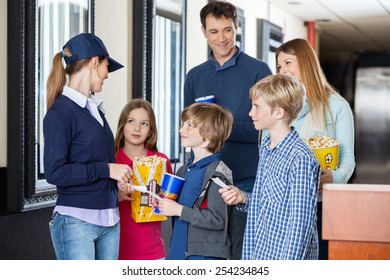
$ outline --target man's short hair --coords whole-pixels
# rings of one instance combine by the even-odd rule
[[[212,1],[203,7],[200,12],[200,17],[201,23],[204,29],[206,29],[206,17],[210,14],[212,14],[215,18],[220,19],[221,17],[225,17],[227,19],[232,19],[236,28],[237,28],[237,10],[235,6],[228,2],[216,1]]]

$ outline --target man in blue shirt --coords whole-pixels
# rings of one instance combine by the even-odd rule
[[[184,87],[184,105],[187,106],[195,102],[196,98],[214,95],[214,102],[228,110],[233,114],[234,119],[232,132],[221,152],[221,158],[232,171],[235,185],[245,191],[249,192],[253,189],[258,159],[258,133],[254,128],[248,114],[251,105],[248,97],[249,89],[258,81],[272,73],[267,64],[244,53],[236,45],[236,36],[238,25],[236,7],[227,2],[213,1],[202,8],[200,15],[203,33],[211,50],[208,60],[190,70],[187,75]],[[233,210],[229,222],[229,228],[232,245],[232,259],[241,259],[242,243],[246,220],[246,213],[241,213]]]
[[[245,193],[231,185],[229,190],[221,189],[220,192],[225,202],[230,205],[237,204],[237,208],[244,211],[248,211],[248,216],[243,245],[242,259],[249,260],[265,260],[318,259],[318,235],[316,223],[317,215],[317,193],[319,185],[320,168],[317,160],[310,148],[300,139],[298,133],[291,124],[301,110],[305,96],[305,89],[296,78],[278,74],[264,79],[257,83],[251,90],[252,108],[250,112],[256,130],[268,129],[269,133],[261,144],[260,157],[255,185],[252,193]]]

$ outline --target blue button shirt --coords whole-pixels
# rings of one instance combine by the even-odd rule
[[[178,198],[178,203],[184,206],[192,208],[201,191],[206,170],[208,165],[215,161],[220,160],[220,154],[213,154],[202,159],[195,163],[193,163],[193,156],[189,161],[184,174],[185,182],[183,186],[182,190]],[[168,259],[173,260],[182,260],[186,259],[187,241],[188,223],[181,220],[178,216],[173,218],[174,225],[172,234],[170,250],[169,254]]]
[[[248,212],[247,224],[244,237],[242,257],[243,260],[299,259],[318,259],[318,236],[316,224],[317,194],[320,171],[318,162],[311,150],[299,137],[298,133],[294,129],[275,147],[270,149],[270,135],[266,137],[262,144],[257,176],[252,194],[246,194],[246,204]],[[237,206],[243,210],[242,205]]]

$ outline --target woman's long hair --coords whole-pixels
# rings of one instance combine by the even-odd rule
[[[328,94],[337,94],[337,92],[327,81],[314,50],[306,40],[298,38],[299,39],[294,39],[284,43],[276,50],[276,62],[281,52],[296,56],[298,63],[301,76],[301,81],[304,85],[306,89],[306,95],[312,116],[316,124],[327,127],[324,123],[326,119],[326,114],[328,111],[331,118],[333,129],[335,129],[334,119],[330,111]],[[276,69],[277,73],[278,69]]]
[[[50,73],[48,77],[46,86],[47,90],[46,105],[48,110],[57,98],[62,94],[66,81],[66,75],[70,76],[78,72],[83,68],[88,65],[88,64],[92,58],[83,59],[74,61],[69,64],[64,68],[62,58],[63,58],[63,54],[67,56],[72,56],[72,53],[66,48],[64,48],[63,52],[60,52],[55,55],[52,62],[52,67]],[[99,57],[99,63],[106,58],[104,57]]]

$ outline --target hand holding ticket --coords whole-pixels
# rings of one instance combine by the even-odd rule
[[[227,189],[229,189],[229,187],[217,177],[213,178],[211,178],[213,181],[221,187]]]
[[[232,185],[227,186],[226,184],[222,182],[219,178],[211,178],[215,183],[221,187],[218,191],[221,195],[222,199],[224,200],[226,204],[231,205],[235,205],[239,203],[243,203],[244,204],[246,203],[245,194],[243,191],[236,187]]]
[[[133,184],[133,187],[134,189],[143,193],[147,193],[153,197],[158,200],[161,200],[161,197],[160,197],[156,194],[152,192],[147,190],[146,186],[134,186]]]

